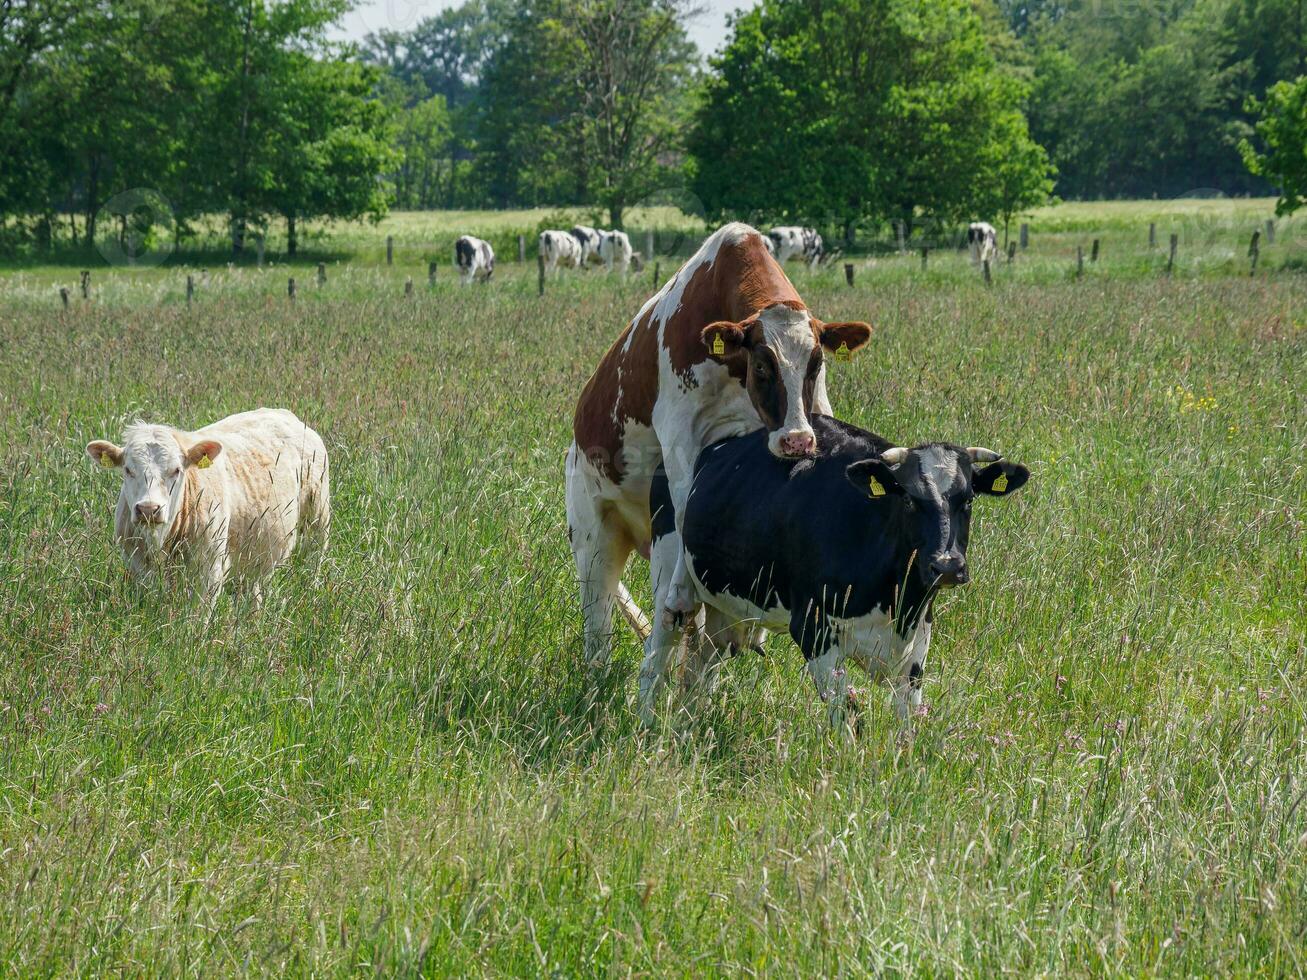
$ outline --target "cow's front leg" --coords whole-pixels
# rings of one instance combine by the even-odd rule
[[[850,688],[845,667],[847,656],[837,642],[831,642],[824,652],[807,661],[807,671],[812,678],[818,694],[827,707],[828,719],[832,729],[840,733],[856,733],[858,729],[857,704],[850,696]]]
[[[894,665],[890,677],[890,682],[895,713],[900,724],[906,726],[913,716],[925,713],[922,691],[925,665],[930,643],[931,625],[929,619],[923,619],[909,638],[900,657]]]

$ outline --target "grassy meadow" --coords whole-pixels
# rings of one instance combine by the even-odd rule
[[[532,975],[1286,975],[1307,973],[1307,285],[1294,268],[1306,245],[1285,221],[1256,278],[1247,275],[1246,234],[1271,212],[1265,201],[1233,215],[1228,233],[1182,248],[1173,276],[1145,245],[1150,202],[1034,215],[1031,246],[987,288],[960,253],[857,258],[852,289],[838,267],[791,274],[820,317],[870,319],[875,338],[851,364],[831,364],[831,396],[841,416],[908,443],[938,438],[993,447],[1034,470],[1031,484],[1010,499],[977,501],[970,554],[973,582],[939,602],[925,689],[930,708],[911,741],[898,740],[886,699],[873,695],[861,740],[833,736],[787,636],[727,664],[713,702],[688,730],[642,733],[633,714],[640,647],[618,620],[614,670],[597,680],[580,667],[581,635],[563,509],[562,469],[575,399],[600,356],[651,290],[651,277],[570,276],[536,297],[535,266],[504,262],[488,287],[459,289],[444,258],[434,290],[425,285],[425,226],[413,215],[393,268],[379,263],[378,229],[353,228],[320,287],[310,265],[123,268],[95,267],[91,300],[62,309],[55,287],[76,284],[75,265],[25,265],[0,277],[0,975]],[[209,622],[194,606],[129,583],[110,531],[119,478],[92,466],[82,447],[140,417],[189,428],[259,405],[288,407],[321,432],[332,454],[334,529],[321,580],[293,565],[271,580],[262,611],[229,594]],[[1073,252],[1098,234],[1103,256],[1077,280]],[[636,558],[625,578],[648,609],[645,564]],[[193,306],[183,296],[187,270],[200,279]]]

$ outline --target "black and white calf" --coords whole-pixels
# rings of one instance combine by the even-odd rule
[[[813,269],[820,262],[824,252],[822,237],[815,229],[797,226],[782,226],[772,228],[768,233],[769,248],[778,262],[783,265],[792,258],[800,258]]]
[[[493,275],[495,258],[491,245],[484,240],[465,234],[457,239],[455,249],[456,263],[460,271],[460,283],[466,286],[475,280],[486,281]]]
[[[986,222],[972,222],[968,227],[968,242],[972,264],[977,266],[986,261],[993,262],[997,254],[997,239],[995,227]]]
[[[581,265],[583,252],[579,240],[569,232],[554,230],[546,230],[540,233],[538,242],[540,255],[544,257],[545,272],[557,272],[563,268],[576,268]]]
[[[967,552],[973,498],[980,494],[1004,496],[1026,484],[1030,470],[987,449],[932,443],[906,449],[830,416],[811,416],[819,454],[804,460],[781,460],[768,450],[765,429],[708,446],[699,456],[681,527],[685,581],[668,583],[656,599],[659,612],[640,679],[640,712],[645,724],[652,724],[668,658],[679,640],[674,613],[692,615],[704,603],[713,641],[701,656],[717,661],[729,648],[747,645],[756,629],[787,630],[804,654],[810,674],[835,726],[842,725],[850,693],[844,662],[852,658],[870,677],[888,681],[897,715],[905,721],[921,703],[921,683],[930,640],[933,601],[940,588],[968,582]],[[654,548],[675,528],[666,480],[658,477],[650,490]],[[713,663],[687,663],[686,676],[711,684]],[[668,596],[679,588],[688,589],[689,603]]]

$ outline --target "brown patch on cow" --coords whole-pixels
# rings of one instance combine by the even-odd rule
[[[621,453],[626,423],[631,420],[646,426],[652,426],[652,414],[658,387],[657,339],[651,310],[627,327],[608,350],[583,390],[574,417],[574,437],[579,451],[609,479],[620,485],[624,474]],[[626,347],[628,336],[632,342]]]

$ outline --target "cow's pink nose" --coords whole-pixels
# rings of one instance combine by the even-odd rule
[[[781,448],[786,455],[795,456],[806,456],[814,454],[816,450],[816,440],[814,434],[801,432],[784,436],[781,441]]]
[[[152,503],[138,503],[135,507],[135,509],[138,520],[147,523],[155,523],[159,521],[162,509],[161,505]]]

